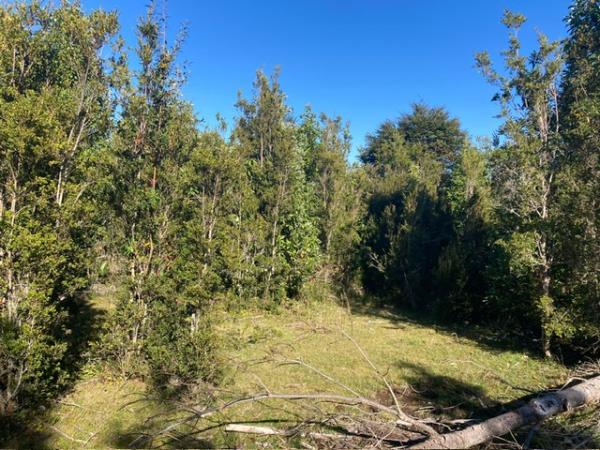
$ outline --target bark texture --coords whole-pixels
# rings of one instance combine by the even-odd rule
[[[410,447],[417,449],[451,449],[468,448],[488,441],[496,436],[500,436],[524,426],[537,423],[557,414],[582,406],[600,402],[600,376],[596,376],[575,386],[563,390],[545,394],[523,406],[513,411],[508,412],[462,430],[436,436]]]

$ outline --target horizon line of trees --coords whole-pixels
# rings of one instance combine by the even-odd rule
[[[502,125],[494,139],[477,147],[445,109],[416,103],[409,114],[385,122],[368,138],[356,164],[348,161],[352,139],[345,121],[305,109],[299,117],[294,116],[279,83],[279,74],[257,73],[252,97],[237,99],[238,116],[231,129],[201,130],[193,109],[180,92],[186,76],[175,65],[182,38],[169,45],[153,4],[137,24],[136,65],[130,64],[115,12],[84,12],[78,2],[64,2],[54,7],[37,2],[16,2],[0,7],[0,418],[14,417],[67,384],[89,352],[174,394],[200,382],[218,383],[222,367],[214,325],[213,308],[269,308],[304,296],[305,288],[317,280],[340,290],[354,286],[379,299],[448,321],[508,327],[538,344],[541,355],[566,350],[580,357],[597,355],[600,338],[600,251],[598,194],[600,190],[600,5],[593,0],[575,0],[568,14],[569,37],[562,42],[551,42],[541,33],[536,51],[522,56],[517,33],[526,18],[506,11],[503,20],[510,33],[502,71],[495,69],[487,52],[476,55],[477,66],[488,81],[497,87]],[[84,319],[90,286],[102,280],[117,285],[116,304],[98,336]]]

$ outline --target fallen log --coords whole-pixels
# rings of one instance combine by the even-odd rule
[[[504,435],[523,426],[535,424],[560,413],[582,406],[600,402],[600,376],[596,376],[574,386],[563,390],[547,393],[533,400],[519,408],[458,431],[434,436],[409,448],[418,449],[459,449],[472,447],[488,441],[494,437]]]

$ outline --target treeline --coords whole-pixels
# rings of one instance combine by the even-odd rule
[[[304,283],[318,272],[332,279],[343,275],[353,248],[358,243],[359,189],[356,175],[347,162],[351,139],[342,119],[318,116],[308,107],[299,119],[293,116],[275,74],[270,78],[258,71],[252,98],[238,98],[239,117],[229,133],[225,127],[202,132],[191,105],[180,96],[185,76],[175,65],[181,41],[168,46],[161,18],[151,6],[137,25],[136,64],[129,64],[127,46],[118,36],[117,14],[98,11],[86,14],[77,2],[63,2],[58,8],[30,2],[0,7],[0,271],[0,415],[7,416],[52,394],[67,382],[81,358],[84,311],[90,285],[103,277],[118,286],[115,309],[105,321],[105,332],[92,348],[94,354],[130,373],[147,377],[157,386],[186,386],[197,381],[218,382],[220,369],[210,310],[214,308],[270,307],[300,296]]]
[[[496,73],[486,53],[477,56],[478,65],[488,80],[496,85],[504,124],[491,142],[477,147],[445,109],[419,105],[396,121],[387,121],[369,137],[357,163],[349,163],[351,137],[343,120],[305,110],[298,118],[288,107],[276,73],[270,77],[258,71],[251,98],[239,97],[237,121],[214,130],[202,130],[192,107],[180,94],[186,76],[176,66],[181,40],[168,45],[160,17],[151,6],[137,25],[136,64],[129,64],[126,43],[119,37],[117,15],[100,11],[85,13],[77,2],[54,7],[31,1],[0,7],[0,416],[7,418],[56,393],[73,375],[85,351],[173,392],[199,382],[218,383],[222,366],[211,312],[215,308],[270,308],[304,296],[305,287],[318,280],[336,287],[359,286],[378,298],[446,319],[502,326],[538,337],[546,355],[565,346],[587,354],[597,350],[600,322],[599,168],[600,92],[599,6],[594,1],[575,1],[568,18],[570,37],[563,43],[550,42],[542,36],[533,55],[521,56],[516,32],[525,18],[507,12],[503,20],[511,31],[504,69]],[[83,315],[90,286],[102,278],[117,285],[116,306],[104,323],[105,331],[92,347],[82,344]]]
[[[566,20],[571,34],[564,42],[552,42],[539,33],[538,46],[530,55],[522,55],[517,33],[526,18],[506,11],[503,21],[509,31],[508,48],[503,52],[504,68],[496,71],[487,52],[477,54],[476,64],[486,79],[498,89],[493,101],[498,102],[503,123],[491,142],[474,149],[456,119],[451,119],[444,110],[416,105],[412,113],[385,123],[371,136],[360,157],[370,175],[370,186],[363,240],[363,277],[366,289],[419,310],[429,310],[452,321],[498,323],[508,331],[538,338],[540,350],[547,356],[566,344],[577,355],[598,353],[600,342],[600,209],[597,201],[600,194],[599,148],[600,124],[600,5],[594,1],[576,0]]]

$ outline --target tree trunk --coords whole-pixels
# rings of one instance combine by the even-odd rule
[[[417,449],[452,449],[467,448],[487,442],[496,436],[501,436],[526,425],[532,425],[555,415],[572,409],[581,406],[600,402],[600,376],[596,376],[571,388],[546,394],[513,411],[501,415],[469,427],[462,430],[436,436],[410,447]]]
[[[552,331],[549,325],[551,324],[554,307],[550,289],[552,280],[551,275],[551,260],[548,254],[548,238],[543,234],[538,244],[539,248],[540,257],[542,265],[540,273],[540,281],[542,297],[540,300],[541,304],[542,314],[541,323],[542,321],[542,336],[541,334],[542,349],[544,356],[548,358],[552,357],[551,348]],[[543,218],[547,219],[547,215]]]

